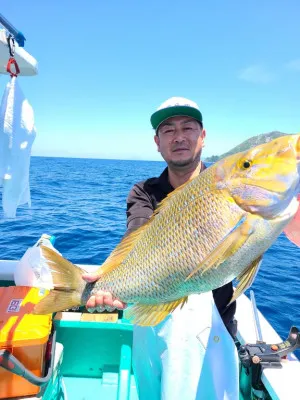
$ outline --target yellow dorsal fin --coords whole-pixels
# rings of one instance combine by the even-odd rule
[[[198,176],[191,178],[186,182],[181,185],[168,194],[158,205],[153,214],[151,218],[155,217],[155,215],[162,211],[168,204],[170,201],[171,200],[187,187],[194,179],[198,178]]]
[[[136,325],[143,326],[155,326],[161,322],[181,304],[181,309],[187,301],[188,297],[186,297],[170,302],[161,304],[149,305],[137,303],[129,308],[124,312],[124,317],[132,323]]]
[[[130,252],[141,235],[147,228],[150,223],[150,220],[134,231],[122,239],[122,240],[116,247],[101,266],[98,271],[102,273],[108,273],[119,266],[121,262],[125,259],[129,252]]]
[[[140,237],[148,228],[148,227],[160,212],[167,207],[169,203],[171,198],[178,194],[187,184],[191,182],[190,180],[179,187],[172,192],[164,199],[162,201],[154,211],[152,215],[148,221],[131,233],[124,237],[120,243],[116,247],[101,266],[98,271],[104,274],[104,273],[108,273],[120,265],[120,264],[126,257],[132,249]]]

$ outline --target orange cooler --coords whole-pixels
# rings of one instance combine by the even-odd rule
[[[0,350],[7,350],[31,372],[38,377],[44,376],[45,364],[45,357],[48,341],[52,326],[52,314],[44,315],[36,315],[30,314],[33,308],[48,292],[42,289],[27,287],[13,287],[0,287]],[[32,384],[22,377],[11,372],[0,366],[0,399],[6,399],[37,394],[41,388]]]

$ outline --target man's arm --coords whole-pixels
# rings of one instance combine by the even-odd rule
[[[154,208],[152,203],[151,198],[144,188],[143,182],[134,185],[129,194],[127,198],[127,208],[126,212],[127,218],[127,228],[126,235],[143,225],[143,224],[149,220],[154,211]]]

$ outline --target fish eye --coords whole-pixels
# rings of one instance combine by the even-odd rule
[[[251,161],[249,160],[245,160],[243,163],[243,168],[246,169],[250,168],[251,166]]]

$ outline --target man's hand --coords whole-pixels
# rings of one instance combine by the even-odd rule
[[[86,303],[86,307],[89,312],[94,312],[95,310],[99,312],[108,311],[112,311],[115,309],[122,310],[126,308],[127,304],[122,302],[114,297],[110,292],[105,292],[100,290],[96,294],[91,296]],[[99,273],[87,273],[82,275],[82,278],[87,282],[91,283],[96,281],[101,278],[101,272]]]

